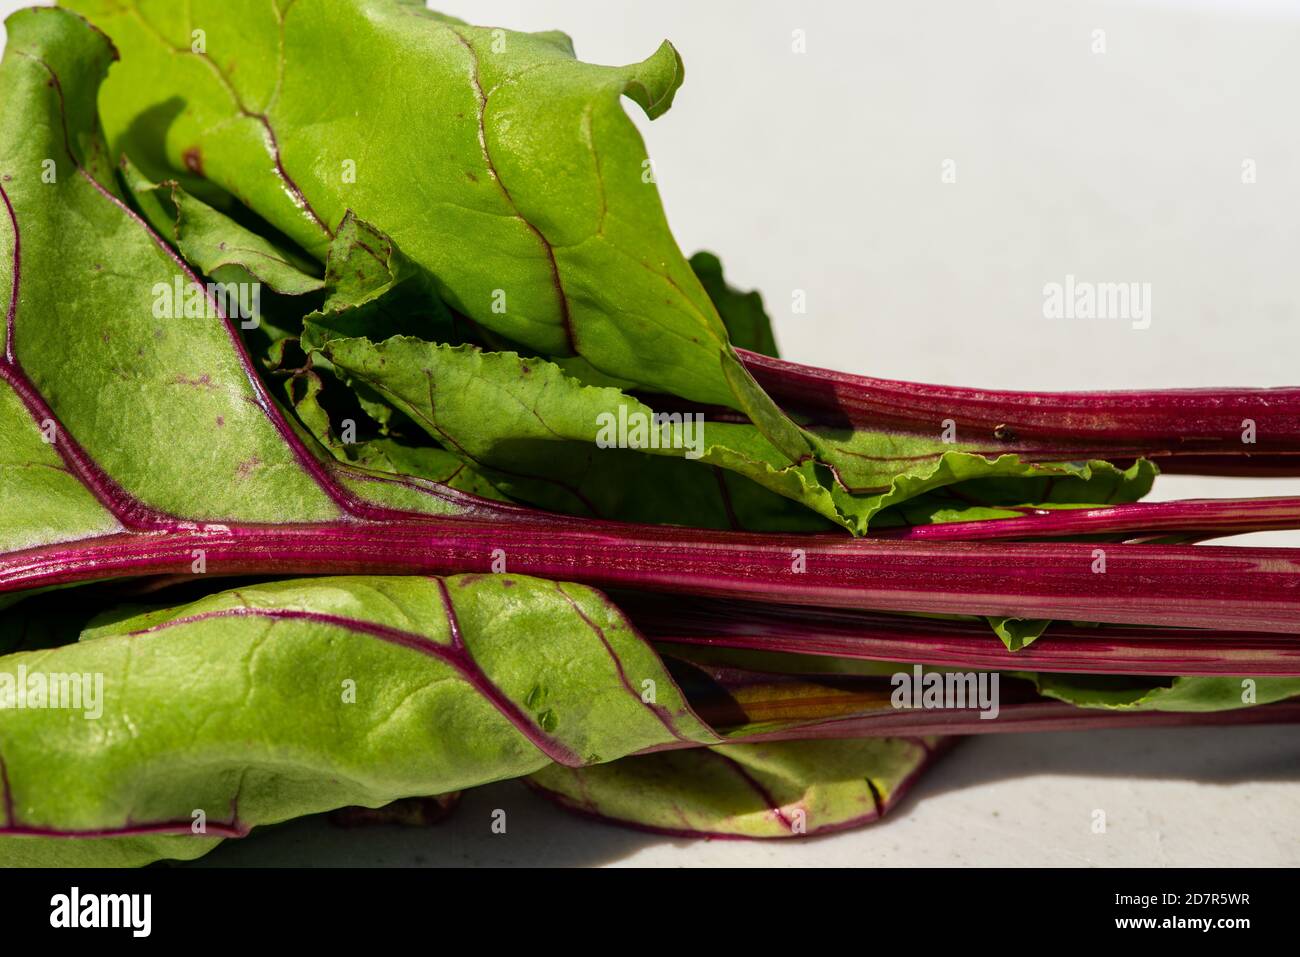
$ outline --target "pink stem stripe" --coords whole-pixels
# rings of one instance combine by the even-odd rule
[[[209,574],[443,574],[489,571],[494,549],[503,550],[511,572],[593,585],[812,606],[1213,628],[1274,633],[1300,634],[1300,549],[1034,543],[901,542],[821,536],[781,536],[596,522],[573,524],[444,519],[435,521],[187,528],[163,532],[114,535],[0,555],[0,592],[111,578],[188,573],[201,551]]]
[[[1093,508],[1058,508],[1015,517],[882,529],[872,533],[878,537],[913,540],[941,541],[1080,537],[1084,536],[1132,534],[1144,536],[1189,533],[1201,537],[1229,535],[1300,528],[1300,497],[1268,497],[1251,499],[1209,499],[1130,503]]]
[[[656,642],[892,662],[904,662],[984,670],[1137,675],[1222,675],[1300,677],[1300,639],[1293,635],[1214,630],[1124,626],[1080,627],[1054,621],[1040,638],[1018,651],[1009,651],[985,622],[917,618],[849,611],[683,599],[667,604],[657,597],[620,595],[619,605],[643,634]]]
[[[956,735],[1021,732],[1077,731],[1119,728],[1182,727],[1288,724],[1300,722],[1300,701],[1285,701],[1219,712],[1116,711],[1079,707],[1063,702],[1044,699],[1035,702],[1003,704],[996,719],[980,719],[980,711],[969,709],[889,709],[869,714],[817,722],[802,726],[780,728],[732,738],[736,742]],[[669,744],[652,750],[669,750],[680,746]]]
[[[1023,392],[943,386],[866,377],[815,368],[738,350],[742,361],[759,382],[779,402],[796,410],[829,416],[857,427],[939,434],[944,419],[954,419],[963,441],[1004,443],[1008,452],[1015,452],[1017,444],[1070,446],[1075,453],[1089,449],[1097,457],[1114,457],[1117,449],[1129,456],[1169,456],[1165,470],[1185,456],[1188,467],[1216,469],[1223,457],[1245,461],[1247,470],[1255,456],[1263,456],[1267,468],[1300,471],[1300,387],[1262,389],[1240,388],[1097,392]],[[1248,420],[1254,424],[1254,444],[1242,443]]]

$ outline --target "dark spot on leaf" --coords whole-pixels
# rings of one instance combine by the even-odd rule
[[[471,171],[466,171],[466,175],[471,182],[478,183],[478,177]]]
[[[203,176],[203,160],[200,148],[197,146],[192,146],[183,151],[182,156],[183,161],[186,168],[196,175]]]
[[[256,467],[261,464],[261,460],[256,456],[247,460],[240,462],[236,471],[236,479],[241,480],[246,479]]]
[[[218,415],[216,418],[216,423],[218,427],[224,427],[225,422],[224,420],[224,416]]]

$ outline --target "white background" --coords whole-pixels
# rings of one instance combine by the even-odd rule
[[[1300,254],[1300,140],[1295,119],[1300,80],[1300,1],[1133,2],[766,0],[442,0],[439,9],[485,25],[568,31],[583,59],[614,64],[642,59],[669,37],[685,59],[687,79],[671,112],[644,129],[671,222],[686,252],[708,247],[722,255],[732,283],[764,292],[787,358],[887,377],[1010,388],[1061,389],[1300,384],[1300,310],[1295,265]],[[1300,864],[1300,734],[1289,728],[987,736],[967,741],[931,772],[885,823],[849,834],[797,843],[692,842],[663,839],[572,819],[512,783],[474,792],[452,822],[425,831],[337,831],[316,820],[293,823],[218,849],[210,863],[890,864],[1157,865]],[[1052,321],[1042,318],[1043,286],[1071,274],[1082,280],[1151,283],[1152,325],[1141,332],[1120,321]],[[1156,498],[1295,492],[1295,482],[1161,479]],[[490,834],[492,809],[508,810],[508,834]],[[1108,833],[1090,833],[1093,809],[1106,810]],[[808,314],[790,313],[795,288],[807,291]],[[1245,159],[1256,161],[1258,183],[1241,183]],[[956,161],[957,183],[939,180],[945,159]],[[807,53],[790,50],[795,29],[806,31]],[[1106,53],[1091,53],[1095,30],[1105,30]],[[1271,535],[1257,542],[1300,544],[1300,536]]]

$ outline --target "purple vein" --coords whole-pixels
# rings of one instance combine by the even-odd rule
[[[468,680],[497,707],[500,712],[523,734],[556,763],[571,767],[578,767],[584,763],[578,755],[566,746],[545,734],[523,713],[522,709],[490,681],[474,659],[464,639],[453,602],[443,579],[437,577],[436,583],[449,627],[452,645],[458,654],[462,670]]]
[[[1007,538],[1067,537],[1100,534],[1135,533],[1194,533],[1210,535],[1229,535],[1259,531],[1295,529],[1300,526],[1300,496],[1242,499],[1209,499],[1124,503],[1097,508],[1062,508],[1043,510],[1015,517],[914,526],[904,529],[885,528],[876,533],[881,537],[921,540],[977,540]]]
[[[0,788],[3,792],[6,827],[13,827],[16,822],[16,818],[12,790],[8,776],[6,764],[2,755],[0,755]]]
[[[757,794],[784,828],[789,831],[794,832],[794,825],[772,793],[745,768],[738,762],[715,749],[707,749],[704,753],[712,755],[726,764],[753,792]]]
[[[13,242],[11,295],[7,310],[5,339],[4,360],[11,365],[16,362],[14,347],[14,336],[16,316],[19,298],[19,291],[21,271],[21,244],[16,213],[6,190],[0,185],[0,195],[3,199],[12,228]]]
[[[553,246],[541,230],[522,213],[497,169],[489,148],[486,135],[485,116],[488,100],[480,79],[480,67],[478,55],[469,41],[454,26],[446,25],[449,31],[469,54],[471,67],[470,78],[476,96],[478,137],[486,169],[496,183],[515,216],[536,238],[548,262],[553,286],[557,295],[559,309],[568,348],[572,354],[580,354],[567,296],[563,284]]]
[[[161,45],[175,56],[194,56],[209,68],[230,97],[239,115],[257,122],[262,126],[267,149],[274,161],[276,171],[293,203],[307,215],[328,237],[333,238],[334,233],[319,216],[305,194],[286,170],[273,127],[265,113],[259,113],[247,108],[228,77],[207,53],[173,45],[133,6],[127,9],[155,39]],[[276,86],[277,97],[281,86],[283,71],[283,13],[277,11],[281,36],[281,53]]]
[[[14,836],[64,838],[101,838],[134,836],[150,834],[173,834],[192,833],[193,820],[178,820],[144,823],[128,822],[120,827],[87,829],[65,829],[15,824],[0,829],[0,834]],[[241,838],[246,836],[251,829],[233,820],[229,823],[217,822],[206,823],[206,832],[194,836],[216,836],[226,838]]]
[[[105,509],[125,528],[138,530],[163,528],[173,521],[170,517],[138,502],[105,473],[64,427],[24,372],[16,356],[16,320],[21,286],[20,229],[15,210],[7,193],[0,184],[0,191],[12,228],[14,247],[11,294],[6,323],[6,345],[4,357],[0,362],[0,379],[10,386],[39,428],[47,421],[54,425],[54,447],[68,469]]]
[[[153,634],[171,627],[218,619],[244,617],[304,621],[360,633],[432,658],[448,666],[488,701],[523,735],[552,761],[570,767],[581,766],[583,762],[571,749],[539,731],[518,706],[490,681],[473,659],[464,643],[450,598],[441,579],[434,579],[440,588],[451,636],[451,649],[446,648],[419,634],[346,616],[292,609],[265,609],[242,607],[203,612],[182,617],[130,633],[128,637]]]
[[[610,643],[602,628],[588,616],[582,608],[565,590],[562,582],[554,582],[555,588],[589,629],[597,636],[613,664],[620,682],[627,693],[652,713],[672,736],[679,741],[694,741],[677,729],[668,710],[655,702],[647,701],[635,689],[628,678],[621,659]]]
[[[522,734],[551,760],[569,767],[581,766],[582,760],[567,747],[537,730],[517,706],[489,680],[472,658],[464,641],[454,609],[444,583],[436,579],[443,601],[451,636],[452,649],[448,650],[420,635],[383,625],[342,616],[291,609],[259,609],[244,607],[205,612],[179,618],[129,633],[128,638],[154,634],[172,627],[223,618],[253,617],[277,620],[301,620],[361,633],[433,658],[451,668],[486,699]],[[0,757],[0,782],[3,786],[8,825],[3,832],[32,835],[93,837],[189,829],[189,822],[166,822],[144,825],[130,824],[122,828],[75,831],[16,826],[6,768]],[[230,825],[216,831],[223,836],[242,837],[248,829],[237,824],[236,816]]]
[[[259,122],[263,129],[267,147],[274,161],[276,170],[292,200],[329,238],[334,239],[334,232],[317,213],[305,194],[285,168],[277,137],[268,117],[247,110],[240,106],[240,113]]]
[[[303,469],[338,507],[350,516],[377,519],[413,517],[413,513],[372,505],[361,500],[334,481],[326,468],[301,440],[266,392],[253,367],[251,358],[239,334],[210,291],[184,261],[144,220],[85,169],[72,149],[63,90],[58,76],[49,64],[39,57],[17,51],[21,55],[41,65],[50,76],[58,99],[65,151],[76,170],[100,195],[138,226],[188,280],[202,290],[213,311],[223,323],[238,363],[253,394],[254,402],[275,429]],[[156,520],[143,522],[149,527],[157,527],[163,514],[137,502],[108,478],[78,446],[79,454],[98,476],[90,487],[93,493],[98,486],[110,485],[119,492],[115,505],[109,506],[119,518],[123,500],[131,500],[133,507],[127,515],[132,528],[142,523],[138,516],[151,516]],[[16,309],[18,275],[15,271],[14,290],[10,306],[11,312]],[[29,388],[30,396],[40,399],[36,389]],[[14,219],[15,245],[17,249],[17,223]],[[41,412],[49,409],[41,398]],[[60,426],[58,434],[62,438],[67,432]],[[11,347],[13,336],[12,331],[9,336]]]

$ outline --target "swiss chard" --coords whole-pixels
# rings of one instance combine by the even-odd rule
[[[553,761],[574,765],[604,761],[668,742],[713,742],[718,737],[694,716],[654,653],[600,595],[584,588],[511,576],[469,576],[443,580],[422,578],[320,580],[266,584],[222,593],[179,608],[121,616],[87,629],[76,644],[0,658],[0,735],[4,789],[0,857],[8,864],[33,860],[127,863],[204,853],[221,837],[243,836],[253,826],[348,805],[380,806],[400,797],[436,794],[536,771]],[[102,698],[86,687],[81,710],[52,710],[28,689],[33,675],[98,676]],[[545,666],[562,657],[565,669]],[[656,689],[647,702],[643,686]]]
[[[937,742],[876,737],[871,722],[900,714],[882,708],[880,692],[786,682],[776,693],[760,682],[733,679],[726,705],[706,690],[700,699],[726,730],[720,733],[701,721],[663,663],[604,596],[581,587],[511,575],[429,578],[322,579],[261,584],[217,594],[177,608],[115,612],[85,628],[78,642],[0,657],[0,737],[3,742],[4,818],[0,828],[2,862],[141,863],[161,857],[190,858],[256,826],[343,806],[377,807],[405,797],[451,791],[521,774],[580,809],[673,831],[764,837],[824,833],[876,819],[890,807],[932,755]],[[35,675],[79,679],[77,709],[47,710],[57,685],[32,682]],[[785,734],[840,737],[845,719],[866,739],[782,743]],[[619,761],[623,755],[665,749],[663,754]],[[544,667],[560,657],[565,669]]]
[[[7,532],[0,561],[0,592],[125,575],[194,573],[447,572],[490,569],[505,560],[511,570],[610,585],[668,588],[699,593],[899,610],[1237,627],[1267,631],[1300,628],[1300,603],[1292,593],[1288,552],[1128,549],[1112,551],[1106,575],[1088,573],[1098,559],[1086,545],[916,545],[821,537],[769,537],[570,521],[482,500],[418,478],[364,470],[322,455],[272,400],[214,295],[113,191],[115,180],[94,132],[94,90],[112,55],[103,37],[63,13],[37,10],[15,15],[0,78],[7,102],[24,103],[47,118],[35,135],[8,110],[0,134],[9,270],[9,306],[1,376],[11,392],[3,409],[22,455],[5,485]],[[927,576],[936,561],[944,564],[948,591],[930,591]],[[42,162],[55,156],[55,182],[41,181]],[[86,322],[86,314],[120,317],[110,328]],[[76,245],[65,243],[75,221]]]
[[[684,259],[668,229],[641,139],[620,105],[624,95],[658,117],[681,85],[682,61],[667,43],[641,64],[603,68],[579,62],[565,36],[478,29],[401,0],[243,4],[74,0],[117,44],[66,11],[33,9],[12,16],[0,78],[0,302],[7,305],[0,376],[0,697],[33,690],[20,675],[99,676],[101,720],[42,706],[0,707],[1,856],[12,862],[134,863],[195,855],[254,826],[319,811],[445,794],[506,777],[527,777],[569,807],[657,830],[758,837],[826,832],[880,816],[931,757],[932,735],[1012,730],[1300,720],[1300,550],[1154,544],[1300,525],[1298,499],[1140,504],[1156,468],[1287,472],[1300,460],[1300,393],[1293,389],[1074,395],[992,393],[855,378],[780,361],[760,298],[730,288],[714,255]],[[919,674],[981,668],[1006,681],[997,721],[964,706],[936,712],[891,700],[890,675],[915,666]],[[78,615],[37,591],[99,582],[77,591]],[[214,595],[213,575],[253,579]]]
[[[415,285],[492,332],[544,356],[579,359],[602,378],[744,412],[753,425],[714,424],[706,461],[740,473],[860,534],[877,511],[933,488],[980,477],[1083,476],[1105,466],[1081,448],[1051,449],[1037,466],[1010,446],[943,435],[942,419],[922,433],[845,428],[833,419],[802,430],[759,388],[736,355],[713,299],[723,301],[739,336],[762,351],[775,351],[760,305],[727,288],[715,257],[685,261],[668,229],[644,147],[619,102],[625,94],[655,118],[669,107],[683,76],[680,58],[668,43],[647,61],[619,69],[578,62],[565,36],[479,29],[398,0],[334,4],[308,0],[251,14],[214,1],[191,4],[182,12],[164,3],[79,0],[68,4],[103,26],[126,55],[101,96],[111,151],[128,153],[157,175],[222,189],[324,261],[354,215],[400,247]],[[390,67],[380,74],[359,69],[345,88],[329,80],[349,67],[359,48],[380,52]],[[424,392],[402,393],[420,370],[390,371],[399,381],[376,386],[397,403],[421,402]],[[353,348],[351,375],[375,387],[367,361]],[[533,489],[548,507],[573,495],[571,480],[556,495]],[[237,49],[239,62],[265,57],[265,70],[231,70]],[[438,229],[409,214],[416,208],[438,213]],[[326,85],[334,94],[323,114],[317,92]],[[412,116],[410,101],[428,104]],[[439,338],[432,325],[421,337]]]

